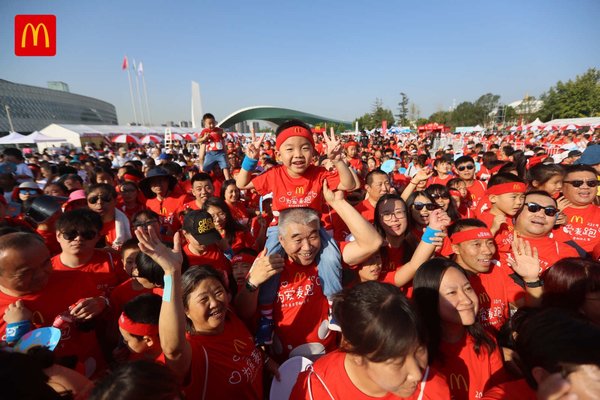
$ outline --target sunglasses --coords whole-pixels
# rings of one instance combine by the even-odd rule
[[[559,211],[557,208],[551,206],[547,206],[545,207],[540,205],[536,203],[530,202],[531,203],[526,203],[527,208],[529,212],[534,213],[536,213],[543,209],[546,216],[554,217]]]
[[[38,191],[34,189],[20,189],[19,192],[20,194],[25,195],[34,195],[38,193]]]
[[[424,210],[422,209],[425,208],[429,211],[432,211],[437,209],[440,207],[436,204],[430,203],[426,203],[416,202],[413,205],[414,209],[415,209],[418,211]]]
[[[468,164],[470,165],[465,165],[458,167],[457,168],[458,171],[464,171],[465,169],[470,170],[472,170],[476,167],[472,164]]]
[[[71,241],[75,240],[78,236],[82,239],[85,240],[90,240],[95,239],[98,233],[97,231],[82,231],[82,232],[75,230],[71,230],[73,231],[63,232],[62,235],[66,240]]]
[[[156,223],[158,223],[158,221],[154,220],[149,220],[151,221],[141,222],[136,223],[135,222],[134,227],[138,228],[137,227],[147,228],[152,225]]]
[[[586,184],[588,187],[593,188],[598,186],[598,180],[586,180],[588,181],[580,180],[575,180],[573,181],[563,181],[563,183],[567,183],[571,185],[576,188],[578,188]]]
[[[431,194],[430,196],[435,200],[439,199],[440,198],[445,199],[449,199],[450,197],[450,195],[448,194]]]
[[[111,201],[112,201],[112,196],[108,195],[105,194],[105,195],[94,196],[90,197],[87,199],[88,203],[92,204],[96,204],[99,200],[102,200],[103,203],[107,203]]]

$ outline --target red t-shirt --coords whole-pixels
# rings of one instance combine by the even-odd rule
[[[335,351],[320,358],[313,364],[312,368],[299,374],[289,400],[331,399],[330,394],[335,399],[367,400],[374,398],[365,394],[356,387],[346,372],[344,364],[346,353]],[[434,368],[428,368],[424,374],[424,378],[415,391],[410,397],[403,399],[418,399],[427,400],[450,399],[450,392],[448,386],[443,376],[436,372]],[[385,396],[377,398],[384,400],[396,400],[401,398],[389,392]],[[308,384],[310,379],[310,391]]]
[[[593,249],[600,241],[600,207],[593,204],[591,204],[584,208],[567,207],[563,211],[567,216],[567,223],[562,226],[562,230],[566,235],[568,240],[572,240],[585,250],[587,253],[591,253]]]
[[[174,234],[181,226],[177,213],[182,210],[188,198],[185,194],[177,197],[168,196],[161,201],[156,198],[146,200],[146,208],[153,211],[159,215],[161,226],[161,235],[172,239]]]
[[[333,190],[337,188],[340,182],[337,171],[331,172],[322,167],[318,167],[310,165],[302,176],[295,178],[290,177],[285,166],[278,165],[253,178],[252,181],[257,192],[261,195],[265,195],[272,192],[273,194],[273,200],[272,209],[278,211],[289,208],[302,207],[309,207],[320,213],[323,207],[323,197],[322,193],[323,181],[327,180],[329,188]]]
[[[94,249],[94,254],[86,264],[75,267],[69,267],[63,264],[60,258],[60,254],[55,256],[51,259],[53,271],[64,271],[71,276],[74,282],[78,282],[81,276],[85,276],[95,283],[97,289],[107,296],[109,295],[110,291],[121,283],[125,278],[124,270],[120,260],[116,258],[110,253],[101,249]]]
[[[512,217],[506,216],[505,221],[496,233],[494,239],[496,246],[497,253],[503,253],[510,252],[513,238],[514,227]],[[480,215],[479,219],[485,223],[490,230],[491,228],[495,217],[496,216],[489,211],[485,211]]]
[[[281,353],[276,355],[279,360],[286,360],[290,351],[301,345],[309,343],[317,343],[322,345],[325,351],[332,351],[336,345],[336,335],[328,330],[328,302],[323,293],[318,275],[316,262],[308,266],[303,266],[286,259],[284,268],[280,276],[280,283],[277,294],[277,299],[274,305],[273,316],[275,323],[275,332],[282,345]]]
[[[368,222],[373,223],[374,223],[374,218],[375,208],[370,202],[367,198],[355,206],[355,208]]]
[[[472,185],[467,187],[468,192],[467,197],[470,203],[469,207],[473,209],[476,208],[479,199],[483,198],[486,193],[487,187],[486,183],[475,179]]]
[[[136,203],[136,206],[132,208],[127,208],[125,204],[118,205],[118,209],[124,213],[127,217],[130,222],[131,222],[134,215],[139,212],[147,208],[146,207],[145,205],[141,203]]]
[[[256,348],[253,337],[240,319],[232,312],[228,310],[223,333],[216,335],[186,335],[192,347],[192,361],[189,373],[190,382],[184,389],[187,399],[250,399],[263,400],[262,380],[264,360],[261,351]]]
[[[233,203],[227,203],[233,217],[236,221],[245,226],[248,225],[249,217],[248,211],[244,204],[240,201]]]
[[[479,299],[479,320],[486,329],[495,334],[509,318],[510,314],[509,303],[514,303],[516,299],[524,294],[524,290],[514,283],[508,275],[514,271],[509,267],[501,266],[499,262],[494,262],[488,273],[469,274],[469,280],[473,288]]]
[[[506,380],[506,376],[503,370],[502,358],[498,347],[490,354],[483,345],[480,349],[479,355],[474,351],[475,340],[466,332],[464,337],[456,343],[447,343],[441,340],[440,351],[442,361],[436,360],[433,365],[446,377],[453,400],[475,400],[481,398],[485,390]]]
[[[509,399],[532,400],[537,400],[536,392],[526,383],[525,379],[518,379],[520,380],[509,381],[493,387],[485,392],[482,400],[502,400]]]
[[[363,160],[357,157],[355,158],[349,158],[348,161],[350,168],[354,169],[359,175],[362,171],[364,165]]]
[[[0,314],[3,315],[9,305],[21,299],[27,309],[32,312],[31,320],[34,328],[47,327],[52,326],[56,316],[68,310],[69,306],[73,305],[81,299],[98,296],[102,293],[96,289],[96,285],[86,276],[82,275],[75,280],[72,275],[63,271],[52,271],[47,285],[38,292],[18,297],[13,297],[0,292]],[[79,362],[83,362],[91,358],[100,366],[104,363],[94,331],[84,332],[72,326],[70,328],[65,325],[62,331],[60,341],[54,352],[57,357],[76,355]],[[6,321],[0,318],[0,336],[5,340]]]
[[[441,178],[438,176],[434,176],[430,178],[429,178],[427,186],[429,186],[433,184],[440,184],[444,186],[446,186],[447,182],[453,178],[455,177],[451,175],[449,175],[445,178]]]
[[[41,236],[49,251],[52,256],[58,254],[63,251],[56,237],[56,230],[44,230],[36,229],[36,233]]]
[[[227,286],[229,287],[230,277],[232,274],[231,264],[220,249],[215,244],[207,246],[204,254],[200,255],[194,254],[189,248],[189,244],[187,244],[182,248],[188,259],[190,266],[209,265],[215,269],[222,272]]]
[[[532,248],[537,248],[540,262],[541,272],[545,271],[559,260],[568,257],[577,257],[579,256],[575,248],[568,245],[569,244],[562,243],[550,236],[539,238],[532,238],[518,235],[523,239],[529,242]],[[506,258],[509,253],[500,254],[500,260],[503,265],[507,265]],[[512,235],[510,235],[510,239],[512,242]]]
[[[206,145],[206,151],[223,151],[224,148],[223,143],[223,138],[222,136],[223,132],[220,128],[210,129],[206,128],[201,131],[201,136],[205,136],[208,135],[208,139],[204,142]]]
[[[110,297],[111,312],[118,317],[122,311],[125,304],[134,298],[142,294],[153,293],[162,296],[163,292],[163,288],[158,288],[150,289],[142,288],[139,290],[134,289],[133,284],[134,280],[130,278],[112,290]]]

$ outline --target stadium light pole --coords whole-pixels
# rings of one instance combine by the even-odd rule
[[[14,132],[14,128],[10,114],[10,107],[7,105],[4,106],[5,108],[8,120],[10,126],[11,132]]]

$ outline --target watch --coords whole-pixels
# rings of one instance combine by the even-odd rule
[[[251,283],[249,279],[246,279],[245,285],[246,289],[250,292],[253,292],[257,290],[258,288],[259,287]]]

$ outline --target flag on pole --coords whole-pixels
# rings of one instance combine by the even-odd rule
[[[133,71],[136,72],[137,72],[137,65],[135,59],[133,59],[132,66],[131,66]]]
[[[142,62],[139,62],[137,70],[138,75],[140,75],[140,77],[143,73],[143,67]]]
[[[128,66],[128,61],[127,56],[124,56],[124,57],[122,65],[122,70],[127,70]]]

